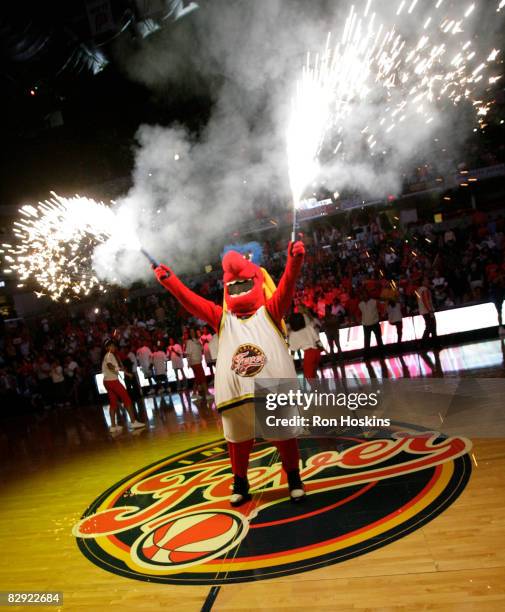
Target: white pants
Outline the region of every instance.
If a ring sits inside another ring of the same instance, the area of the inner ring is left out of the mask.
[[[248,402],[239,406],[223,411],[221,415],[223,426],[223,431],[225,439],[230,442],[241,442],[259,437],[263,437],[269,440],[284,439],[296,437],[306,432],[302,426],[293,426],[289,428],[289,436],[285,436],[286,428],[284,428],[283,435],[279,438],[278,436],[268,437],[262,431],[262,425],[258,422],[258,433],[255,422],[255,407],[253,402]]]
[[[234,442],[241,442],[255,438],[255,415],[253,402],[248,402],[238,406],[234,407],[224,411],[221,414],[224,436],[227,441]]]

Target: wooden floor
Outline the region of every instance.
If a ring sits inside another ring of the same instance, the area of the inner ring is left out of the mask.
[[[37,431],[36,425],[27,440],[20,439],[3,459],[0,517],[0,590],[55,590],[64,592],[64,610],[200,610],[209,593],[210,586],[176,586],[130,580],[105,571],[91,563],[78,549],[71,530],[91,501],[121,478],[163,457],[219,437],[218,427],[213,411],[162,414],[159,410],[152,413],[151,430],[138,435],[126,434],[113,441],[107,434],[99,408],[68,413],[62,417],[68,430],[63,442],[57,425]],[[473,470],[469,484],[455,503],[435,519],[407,536],[368,554],[319,569],[278,579],[222,586],[211,610],[505,610],[505,439],[473,440]]]

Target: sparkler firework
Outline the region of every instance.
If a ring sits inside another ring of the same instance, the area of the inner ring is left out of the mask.
[[[93,250],[99,244],[109,240],[114,240],[128,248],[140,249],[140,245],[134,231],[116,215],[113,209],[101,202],[97,202],[89,198],[77,196],[68,199],[52,193],[52,198],[35,206],[27,205],[20,209],[21,220],[14,222],[14,233],[17,245],[3,244],[6,251],[4,258],[9,267],[5,272],[16,273],[21,282],[29,280],[35,281],[42,289],[38,296],[46,295],[56,301],[63,300],[67,302],[71,299],[89,295],[94,290],[105,292],[106,288],[93,272],[91,261]]]
[[[367,0],[361,14],[352,6],[340,37],[333,45],[329,33],[324,51],[312,59],[309,52],[294,94],[287,130],[288,169],[295,215],[304,191],[316,178],[324,164],[334,165],[337,159],[345,160],[346,164],[359,163],[365,155],[385,155],[396,137],[395,132],[401,124],[415,126],[429,134],[429,129],[423,128],[434,121],[436,113],[444,107],[466,101],[473,106],[479,125],[483,128],[492,103],[490,88],[500,77],[496,63],[500,53],[498,49],[488,49],[484,55],[476,47],[474,39],[469,33],[471,20],[477,18],[476,4],[435,0],[431,3],[404,0],[399,1],[391,23],[384,23],[374,10],[374,0]],[[414,24],[415,36],[403,34],[401,29],[409,26]],[[505,3],[501,0],[494,9],[499,13]],[[494,66],[493,73],[487,73]]]
[[[380,165],[405,136],[416,135],[416,144],[430,136],[440,114],[463,102],[473,108],[478,125],[484,129],[492,104],[493,86],[501,77],[501,53],[496,47],[483,50],[474,34],[483,11],[504,15],[505,0],[489,2],[438,0],[399,0],[387,3],[374,0],[363,0],[360,10],[352,6],[341,32],[327,35],[325,48],[315,56],[308,54],[294,93],[286,134],[288,170],[295,214],[293,230],[296,226],[296,211],[307,187],[326,169],[340,190],[345,183],[343,172],[357,168],[365,157]],[[3,244],[6,273],[17,274],[21,285],[29,279],[42,286],[42,293],[55,300],[66,300],[87,295],[94,290],[107,290],[93,270],[93,254],[104,248],[101,261],[111,261],[111,279],[116,274],[112,256],[124,249],[142,250],[130,219],[120,217],[121,213],[102,203],[83,197],[64,198],[53,194],[53,198],[36,206],[25,206],[20,210],[21,218],[14,225],[16,245]],[[403,145],[402,160],[415,153],[415,147]],[[144,252],[154,266],[158,262]]]

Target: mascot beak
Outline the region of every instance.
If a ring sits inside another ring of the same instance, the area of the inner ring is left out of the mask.
[[[253,311],[259,307],[263,301],[262,290],[263,276],[259,267],[247,259],[241,254],[235,251],[229,251],[223,257],[222,264],[224,273],[223,280],[225,287],[225,296],[228,307],[233,311],[239,312],[249,311]]]

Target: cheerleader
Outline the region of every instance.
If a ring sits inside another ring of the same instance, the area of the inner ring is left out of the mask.
[[[321,345],[317,328],[317,321],[309,316],[308,312],[298,312],[291,315],[289,321],[289,332],[288,339],[290,350],[295,352],[303,349],[303,367],[304,377],[308,380],[317,378],[317,369],[319,365],[321,357]]]
[[[119,373],[123,367],[118,355],[116,346],[112,340],[106,340],[104,344],[104,348],[106,352],[102,362],[102,366],[103,382],[108,394],[111,425],[110,429],[111,433],[117,433],[121,431],[122,427],[118,425],[117,418],[117,412],[118,400],[122,402],[126,409],[130,418],[132,429],[145,428],[145,424],[137,421],[132,408],[132,401],[125,388],[119,379]]]

